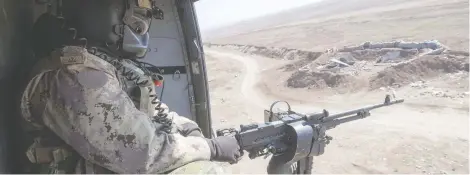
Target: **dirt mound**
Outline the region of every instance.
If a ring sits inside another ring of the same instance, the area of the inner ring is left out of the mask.
[[[367,88],[371,90],[389,86],[399,87],[405,85],[418,81],[450,73],[456,73],[460,71],[466,71],[468,75],[468,52],[462,52],[446,50],[447,48],[436,41],[427,41],[422,43],[412,42],[370,43],[366,43],[362,45],[336,50],[329,50],[311,62],[301,62],[306,65],[297,65],[298,69],[287,81],[287,86],[297,88],[301,87],[316,88],[322,88],[350,87],[357,84],[354,88]],[[344,82],[344,86],[340,84]],[[357,82],[362,81],[362,83]]]
[[[415,49],[404,50],[397,48],[383,48],[379,49],[373,49],[355,50],[348,52],[344,51],[340,52],[327,52],[320,56],[315,60],[308,62],[305,60],[301,60],[306,64],[297,66],[305,69],[318,70],[322,70],[341,69],[340,72],[347,72],[351,73],[360,71],[369,70],[376,64],[381,63],[398,63],[410,60],[418,57],[426,51]]]
[[[344,74],[339,74],[331,72],[326,72],[304,71],[298,71],[294,73],[293,73],[291,77],[287,80],[287,85],[288,87],[297,88],[330,88],[346,86],[355,80],[355,78],[350,75]]]
[[[445,55],[428,56],[424,56],[410,61],[397,64],[386,68],[378,73],[370,79],[370,88],[375,89],[386,86],[399,86],[422,80],[423,79],[437,76],[441,74],[450,73],[456,73],[462,71],[469,71],[468,64],[468,57],[448,55],[444,54]]]
[[[204,45],[208,47],[221,47],[229,49],[236,50],[241,52],[250,54],[254,55],[258,55],[270,58],[278,59],[293,60],[303,60],[301,59],[313,60],[317,58],[317,57],[323,53],[319,52],[315,52],[295,49],[286,48],[282,47],[272,47],[256,46],[250,45],[228,44],[215,44],[205,43]]]
[[[354,46],[350,46],[339,49],[329,49],[324,52],[316,52],[294,49],[234,44],[204,44],[208,47],[220,47],[239,51],[245,53],[267,57],[275,59],[293,60],[292,62],[278,68],[280,71],[292,72],[291,76],[286,80],[286,86],[293,88],[306,88],[313,89],[334,88],[338,90],[347,89],[353,90],[367,89],[372,90],[389,86],[398,87],[426,79],[449,73],[455,73],[461,71],[468,72],[469,66],[468,61],[469,53],[460,51],[449,50],[448,48],[437,41],[411,42],[398,41],[394,42],[388,42],[374,43],[366,42],[362,44]]]

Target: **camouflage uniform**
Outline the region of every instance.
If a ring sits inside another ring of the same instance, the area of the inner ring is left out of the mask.
[[[54,136],[45,136],[49,138],[58,136],[58,140],[65,142],[65,144],[39,145],[32,145],[28,152],[30,161],[46,165],[50,167],[61,166],[63,161],[71,154],[75,154],[84,159],[72,161],[77,173],[104,173],[96,170],[98,166],[116,173],[164,173],[189,163],[188,166],[209,164],[211,151],[204,137],[182,136],[181,130],[185,124],[195,124],[194,122],[169,111],[165,105],[161,106],[177,126],[169,133],[162,131],[162,124],[153,121],[149,114],[156,111],[144,111],[138,110],[126,91],[126,83],[115,66],[104,60],[87,52],[85,48],[69,46],[55,51],[48,57],[35,66],[32,78],[24,91],[21,102],[21,108],[24,119],[30,124],[32,131],[47,130],[52,132]],[[50,149],[49,158],[40,158],[42,147]],[[208,166],[209,171],[223,173],[220,168]],[[192,173],[180,169],[174,172]],[[48,173],[69,173],[65,170],[61,171]],[[196,161],[203,161],[198,163],[190,163]],[[43,138],[37,140],[48,140]]]

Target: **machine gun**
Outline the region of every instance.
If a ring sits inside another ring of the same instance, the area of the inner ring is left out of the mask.
[[[252,159],[262,156],[272,156],[267,169],[269,174],[311,174],[313,156],[319,156],[323,154],[326,146],[333,138],[326,135],[326,131],[335,127],[340,124],[364,118],[370,116],[370,111],[379,108],[404,102],[404,99],[391,101],[390,95],[386,95],[384,103],[369,106],[362,108],[331,115],[324,109],[322,113],[312,114],[303,114],[292,111],[289,104],[285,102],[288,106],[288,110],[284,112],[273,113],[273,106],[282,101],[274,102],[269,111],[265,110],[265,123],[257,123],[246,125],[240,125],[240,131],[233,128],[217,130],[217,135],[220,136],[234,134],[240,146],[242,155],[245,150],[249,153],[249,158]]]

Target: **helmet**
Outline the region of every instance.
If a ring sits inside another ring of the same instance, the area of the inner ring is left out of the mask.
[[[140,58],[144,57],[147,52],[149,41],[149,36],[148,32],[151,23],[152,17],[158,18],[164,14],[157,8],[151,0],[66,0],[61,3],[60,11],[68,28],[74,28],[76,32],[76,37],[81,38],[85,38],[87,47],[95,47],[106,51],[121,57],[131,57]]]

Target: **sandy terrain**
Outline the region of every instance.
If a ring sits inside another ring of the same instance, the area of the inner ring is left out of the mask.
[[[421,100],[411,100],[405,97],[408,101],[404,104],[374,111],[371,118],[343,125],[328,133],[334,137],[334,141],[328,146],[325,155],[315,158],[314,173],[458,173],[468,173],[468,108],[463,108],[458,104],[446,104],[445,100],[428,107]],[[266,91],[258,87],[268,84],[259,81],[263,71],[258,66],[269,59],[257,57],[253,59],[248,56],[225,50],[205,49],[208,57],[209,76],[214,75],[210,83],[215,128],[233,127],[251,122],[263,122],[263,116],[262,111],[267,108],[274,99],[289,99],[294,109],[303,112],[320,112],[320,107],[336,112],[362,106],[382,102],[384,93],[375,92],[361,93],[326,97],[317,93],[310,92],[295,93],[283,90],[285,95],[275,95],[271,94],[276,88]],[[233,173],[264,173],[268,161],[261,158],[250,160],[246,157],[238,164],[230,167]],[[272,65],[282,64],[283,60]],[[301,97],[305,100],[293,100]],[[323,96],[323,101],[317,98]],[[419,94],[415,90],[412,94]],[[305,97],[311,97],[308,101]]]
[[[228,30],[240,32],[246,32],[238,35],[214,38],[206,41],[213,43],[247,44],[295,48],[320,51],[333,47],[341,47],[345,45],[356,44],[368,41],[389,41],[397,39],[412,40],[428,40],[435,39],[457,50],[468,50],[469,34],[469,1],[465,0],[414,0],[410,1],[396,0],[390,1],[370,0],[355,0],[351,1],[325,0],[318,9],[313,6],[309,9],[293,10],[292,15],[279,15],[275,18],[289,20],[289,23],[275,27],[259,29],[253,32],[248,32],[251,28],[247,28],[246,24],[231,26]],[[265,23],[263,18],[248,24]],[[312,16],[307,20],[297,21],[306,16]],[[275,22],[275,19],[268,19]]]
[[[385,50],[371,50],[347,53],[354,55],[354,65],[344,67],[324,68],[331,64],[328,60],[346,52],[325,54],[325,49],[362,44],[366,41],[391,41],[397,39],[409,39],[419,41],[437,39],[452,50],[468,51],[468,1],[459,0],[443,1],[426,0],[420,1],[406,1],[394,0],[385,5],[374,1],[381,8],[369,8],[365,11],[359,12],[353,8],[344,14],[337,13],[329,18],[312,18],[295,21],[274,27],[217,39],[210,39],[211,43],[241,44],[205,48],[209,79],[214,127],[219,128],[234,127],[252,122],[263,122],[263,111],[275,100],[287,100],[297,112],[318,112],[324,108],[333,113],[382,102],[386,93],[393,93],[399,98],[405,98],[405,103],[373,111],[371,117],[342,125],[328,132],[334,139],[327,147],[325,154],[314,159],[314,173],[433,173],[469,174],[468,153],[469,111],[468,52],[460,53],[443,53],[432,55],[424,55],[422,49],[393,51]],[[266,166],[269,159],[258,158],[254,160],[246,157],[236,165],[229,166],[232,172],[252,174],[266,173]],[[398,63],[377,63],[377,58],[392,53],[399,53]],[[347,3],[336,9],[347,8]],[[324,10],[319,16],[328,16]],[[374,0],[356,0],[353,2],[370,1]]]

